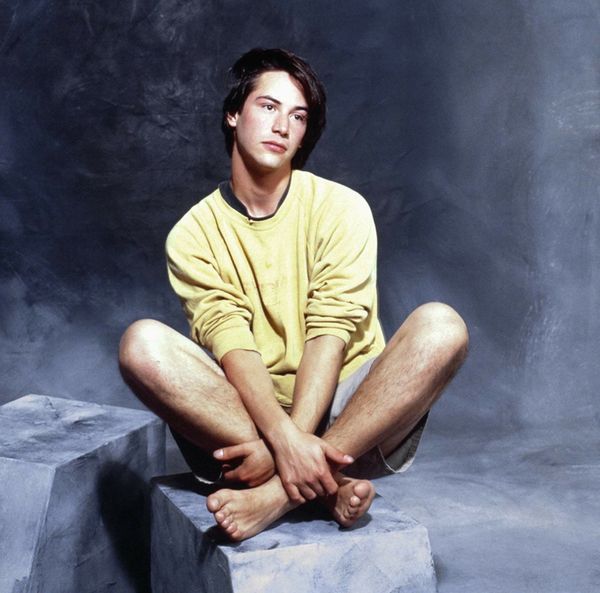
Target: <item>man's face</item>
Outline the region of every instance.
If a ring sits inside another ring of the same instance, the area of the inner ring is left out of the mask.
[[[282,168],[291,169],[291,161],[302,142],[307,126],[308,109],[301,85],[285,71],[267,71],[260,75],[256,82],[254,90],[249,94],[240,112],[227,115],[227,122],[234,132],[233,158],[240,157],[247,170],[264,173],[277,170]]]

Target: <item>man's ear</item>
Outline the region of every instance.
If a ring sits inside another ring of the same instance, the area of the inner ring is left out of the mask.
[[[235,129],[237,125],[237,123],[238,113],[228,113],[226,117],[226,119],[227,123],[230,128]]]

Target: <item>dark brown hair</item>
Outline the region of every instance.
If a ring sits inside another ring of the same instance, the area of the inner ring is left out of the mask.
[[[292,168],[298,169],[303,167],[321,135],[326,123],[326,97],[324,87],[311,67],[305,60],[286,50],[277,48],[273,49],[254,48],[243,55],[238,59],[230,70],[231,78],[230,90],[223,103],[222,130],[225,136],[226,148],[231,157],[234,143],[234,133],[227,122],[227,115],[240,113],[248,96],[254,89],[257,80],[262,73],[269,71],[285,71],[301,85],[308,107],[308,116],[306,132],[301,145],[292,161]]]

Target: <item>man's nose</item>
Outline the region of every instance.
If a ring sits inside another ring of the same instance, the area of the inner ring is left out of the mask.
[[[289,129],[289,123],[287,115],[280,112],[278,112],[273,125],[273,131],[277,132],[283,136],[287,136]]]

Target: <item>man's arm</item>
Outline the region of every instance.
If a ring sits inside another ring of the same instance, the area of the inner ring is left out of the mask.
[[[345,344],[343,340],[335,336],[329,335],[321,335],[306,342],[300,365],[296,377],[291,418],[298,427],[305,432],[314,433],[331,402],[338,382],[344,356]]]
[[[316,436],[300,430],[280,406],[275,397],[272,380],[259,354],[253,351],[239,350],[232,350],[225,355],[221,362],[227,378],[237,390],[252,419],[272,449],[279,476],[291,501],[300,502],[337,491],[337,484],[331,475],[328,463],[343,465],[350,464],[353,460]],[[216,458],[220,458],[217,451]]]

